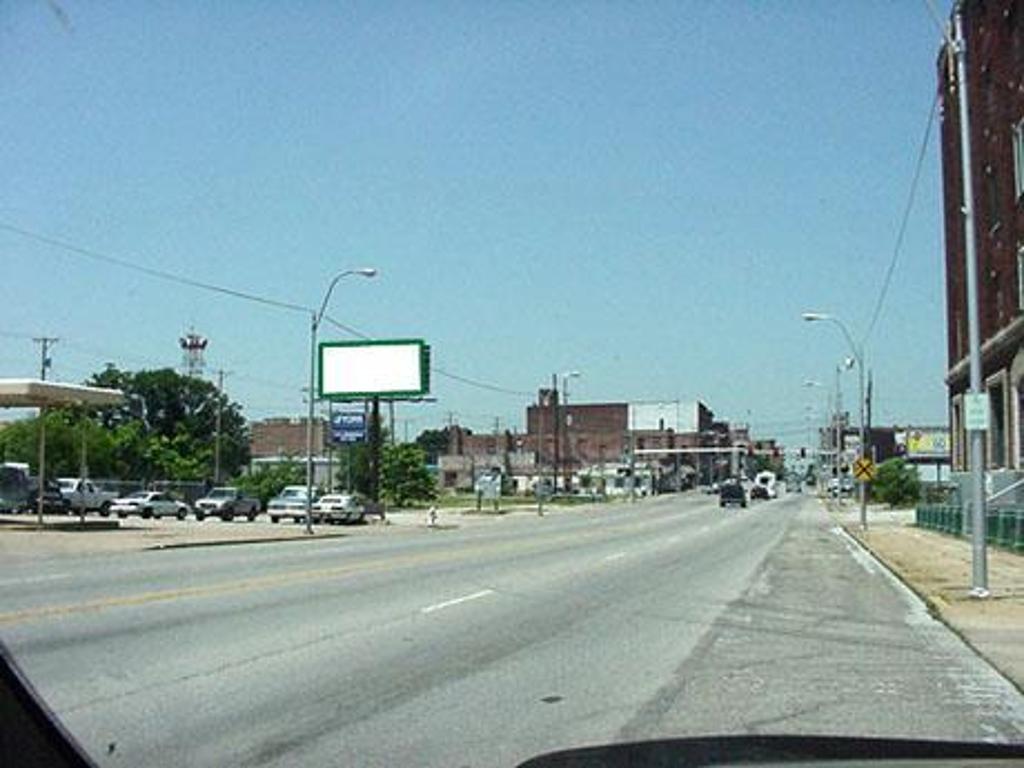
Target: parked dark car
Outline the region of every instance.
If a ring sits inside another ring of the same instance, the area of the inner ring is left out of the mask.
[[[59,483],[54,480],[46,480],[43,496],[43,512],[49,514],[68,514],[70,510],[70,501],[62,493]],[[23,511],[32,512],[37,511],[39,485],[38,478],[33,477],[28,480],[28,494]]]
[[[719,501],[720,507],[725,507],[729,505],[738,505],[745,508],[747,505],[747,500],[746,493],[741,483],[734,481],[728,481],[722,483],[719,488]]]

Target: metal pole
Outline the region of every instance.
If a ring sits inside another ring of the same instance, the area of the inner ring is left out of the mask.
[[[44,524],[43,520],[45,487],[45,449],[46,445],[45,428],[46,409],[44,405],[39,408],[39,421],[40,427],[38,453],[38,461],[37,512],[37,519],[38,527],[42,528]]]
[[[842,444],[843,440],[841,383],[840,385],[841,367],[837,365],[836,370],[836,398],[835,427],[834,432],[835,436],[834,443],[834,476],[836,480],[836,495],[837,503],[842,504],[842,486],[840,478]]]
[[[557,488],[558,476],[560,472],[559,437],[560,439],[558,392],[558,380],[557,373],[552,375],[552,392],[551,396],[552,406],[553,454],[552,493],[557,493]]]
[[[306,478],[305,519],[306,534],[313,534],[312,521],[313,465],[313,432],[316,356],[317,316],[314,311],[311,315],[310,338],[310,358],[307,419],[307,455]]]
[[[967,85],[966,41],[963,30],[962,4],[957,3],[954,19],[954,48],[957,70],[963,198],[962,208],[964,225],[969,356],[969,381],[971,394],[983,393],[979,325],[976,244],[969,108]],[[972,596],[981,598],[989,596],[987,568],[985,496],[984,492],[983,435],[982,430],[970,430],[970,450],[972,534]]]
[[[221,474],[221,441],[222,419],[222,399],[224,372],[221,368],[218,372],[217,405],[216,419],[215,440],[214,473],[214,484],[219,486]]]
[[[334,438],[333,433],[328,435],[327,443],[328,463],[328,488],[330,493],[334,493],[335,489],[335,482],[333,465],[334,443]],[[328,418],[327,423],[329,431],[333,429],[333,401],[328,401]]]
[[[859,385],[859,453],[861,457],[867,456],[865,436],[866,434],[865,425],[865,390],[863,357],[858,354],[857,358]],[[867,530],[867,482],[862,479],[859,483],[860,521],[862,530]]]

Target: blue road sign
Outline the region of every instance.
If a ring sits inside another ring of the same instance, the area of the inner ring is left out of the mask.
[[[335,443],[353,443],[363,441],[366,436],[366,421],[365,414],[361,412],[342,412],[331,413],[331,440]]]

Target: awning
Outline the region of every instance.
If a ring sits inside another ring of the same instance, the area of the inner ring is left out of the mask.
[[[45,407],[67,405],[88,405],[99,406],[119,404],[125,396],[120,390],[30,379],[0,379],[0,407]]]

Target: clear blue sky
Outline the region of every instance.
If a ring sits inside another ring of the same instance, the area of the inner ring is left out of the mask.
[[[0,224],[14,225],[144,265],[305,305],[316,304],[336,270],[366,264],[380,268],[378,279],[342,282],[330,306],[334,316],[374,336],[423,336],[444,369],[519,392],[533,392],[556,371],[579,369],[573,400],[702,398],[722,418],[752,422],[757,432],[801,444],[809,404],[821,419],[826,394],[801,387],[807,377],[831,383],[846,346],[836,328],[799,321],[806,308],[835,312],[859,335],[866,326],[888,264],[934,93],[938,32],[923,2],[240,2],[228,3],[55,1],[67,23],[43,0],[0,4]],[[191,326],[210,338],[207,365],[231,370],[227,388],[253,418],[301,413],[307,361],[308,318],[152,279],[0,230],[0,376],[33,375],[39,352],[26,336],[55,334],[54,376],[78,381],[110,360],[125,368],[180,364],[177,338]],[[945,423],[945,314],[937,124],[888,301],[867,349],[876,384],[876,423]],[[501,394],[434,377],[437,404],[400,407],[412,434],[453,412],[469,427],[522,426],[526,394]],[[845,381],[847,403],[855,402],[855,375]]]

